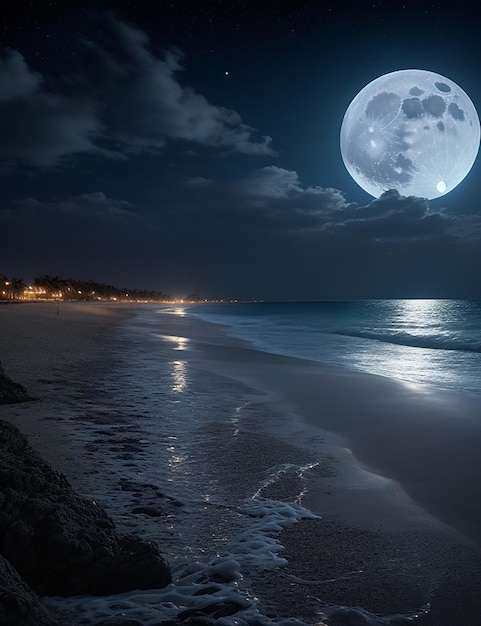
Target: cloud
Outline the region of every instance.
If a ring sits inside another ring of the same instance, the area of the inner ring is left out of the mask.
[[[14,203],[14,210],[10,209],[2,215],[18,219],[28,218],[41,220],[47,217],[64,217],[97,218],[112,220],[123,220],[136,218],[137,214],[133,205],[128,201],[109,198],[102,192],[92,192],[85,194],[79,195],[66,200],[55,202],[42,202],[32,198],[27,198]]]
[[[60,159],[81,152],[98,152],[93,137],[100,127],[92,103],[80,100],[70,100],[62,96],[38,92],[27,97],[0,104],[0,157],[8,161],[17,160],[27,161],[35,166],[50,167],[56,164]]]
[[[186,180],[185,183],[186,186],[191,186],[193,187],[214,185],[216,184],[214,180],[205,178],[206,177],[198,176],[194,176],[196,177],[191,177]]]
[[[250,177],[240,182],[240,190],[246,195],[254,197],[277,198],[288,198],[303,192],[298,175],[295,171],[286,170],[282,168],[274,166],[268,166],[254,172]]]
[[[95,94],[95,98],[104,108],[103,120],[109,135],[131,150],[159,149],[169,139],[181,139],[210,146],[228,148],[249,154],[273,154],[268,136],[258,140],[254,139],[252,129],[245,125],[237,112],[210,104],[205,97],[179,83],[175,76],[183,69],[180,62],[182,55],[178,52],[168,52],[162,60],[150,52],[146,35],[138,29],[116,20],[111,20],[106,24],[110,42],[109,50],[102,44],[86,42],[86,70],[79,81],[82,90]]]
[[[194,190],[193,198],[181,197],[184,207],[194,205],[205,215],[200,228],[205,224],[214,229],[219,221],[226,230],[242,228],[274,233],[287,232],[292,236],[302,238],[308,234],[313,238],[371,242],[401,242],[450,239],[481,238],[481,219],[476,216],[453,216],[444,211],[433,212],[427,200],[423,198],[402,196],[395,190],[387,191],[380,197],[364,205],[347,202],[344,193],[337,189],[303,185],[297,172],[274,166],[269,166],[253,171],[250,175],[238,181],[222,182],[199,177],[188,179],[186,188]],[[192,217],[192,210],[184,209]]]
[[[272,166],[256,170],[242,180],[222,181],[200,176],[167,181],[147,203],[133,204],[98,191],[49,202],[28,198],[13,204],[0,212],[0,219],[6,232],[21,232],[21,238],[7,238],[1,250],[11,261],[13,272],[28,275],[28,266],[39,272],[60,273],[131,284],[156,285],[164,291],[175,293],[198,291],[209,297],[277,298],[298,299],[361,297],[462,297],[475,293],[479,281],[471,269],[481,263],[481,219],[477,216],[449,215],[445,212],[434,213],[422,198],[404,197],[392,191],[366,204],[349,203],[339,190],[303,185],[296,172]]]
[[[401,196],[397,191],[391,190],[364,206],[348,202],[341,191],[331,188],[304,186],[296,172],[273,166],[254,170],[250,176],[236,181],[220,181],[200,176],[185,178],[183,186],[173,181],[171,190],[165,184],[151,206],[136,207],[128,201],[111,198],[101,191],[90,192],[59,201],[43,202],[29,198],[14,203],[2,211],[3,218],[38,219],[51,216],[114,221],[137,220],[155,231],[171,234],[172,238],[179,240],[200,237],[212,241],[219,237],[258,237],[266,237],[271,241],[277,237],[288,237],[293,241],[309,240],[347,242],[378,242],[383,243],[458,240],[479,240],[481,236],[481,219],[477,216],[455,216],[442,212],[432,212],[427,201],[422,198]]]
[[[40,75],[30,70],[21,54],[13,50],[6,50],[6,58],[0,60],[0,103],[4,102],[8,102],[27,97],[36,91],[42,80]]]
[[[338,189],[308,186],[304,188],[296,172],[275,166],[268,166],[253,172],[249,177],[231,185],[230,193],[237,196],[243,207],[243,213],[249,206],[254,221],[262,215],[268,226],[275,228],[287,228],[295,230],[319,230],[330,220],[332,215],[351,206],[346,200],[344,194]]]
[[[446,297],[453,294],[463,297],[473,292],[478,280],[465,270],[476,265],[480,259],[481,220],[472,216],[451,215],[444,211],[435,212],[424,198],[400,196],[396,191],[390,191],[366,204],[349,203],[340,190],[304,185],[295,171],[270,166],[256,170],[242,180],[224,181],[202,178],[190,178],[175,201],[175,209],[159,211],[152,219],[157,227],[161,247],[174,262],[177,283],[186,283],[202,293],[236,297],[301,299],[387,297]],[[466,245],[465,231],[474,239],[472,245]],[[166,289],[173,291],[176,283],[173,279]],[[223,289],[215,291],[216,285],[223,285]]]
[[[443,235],[450,235],[453,227],[453,219],[442,213],[430,213],[427,200],[423,198],[401,196],[396,190],[390,190],[368,204],[360,207],[352,206],[337,215],[338,219],[328,226],[339,233],[365,237],[375,240],[410,240],[437,237]]]
[[[43,77],[29,69],[22,55],[18,51],[6,50],[6,57],[0,60],[0,159],[11,161],[19,159],[28,161],[37,166],[52,166],[62,157],[75,153],[92,151],[96,149],[92,139],[93,134],[99,130],[100,124],[95,111],[94,103],[90,99],[68,97],[56,91],[49,91],[43,86]]]
[[[271,228],[286,228],[302,231],[308,230],[319,233],[328,233],[337,237],[354,237],[375,240],[416,239],[450,233],[454,225],[453,219],[441,213],[431,214],[427,201],[423,198],[403,197],[396,191],[392,190],[385,193],[379,198],[365,205],[358,205],[347,201],[342,191],[336,189],[302,185],[297,172],[274,166],[268,166],[253,172],[249,177],[231,185],[231,193],[243,199],[244,206],[250,207],[253,221],[263,219],[269,223]],[[212,180],[208,188],[204,187],[205,193],[211,194],[220,192]],[[233,197],[231,204],[236,203]]]
[[[481,216],[477,215],[459,215],[457,216],[452,216],[452,221],[450,229],[452,236],[461,241],[468,242],[479,242],[481,239]]]
[[[252,155],[274,155],[269,137],[257,138],[253,129],[245,125],[237,112],[209,103],[206,98],[178,82],[177,75],[181,72],[180,53],[169,52],[161,59],[150,51],[148,37],[141,31],[110,17],[104,19],[101,41],[84,40],[78,68],[56,79],[44,77],[30,70],[23,56],[17,51],[7,50],[5,58],[0,60],[0,157],[8,161],[23,160],[36,166],[51,167],[79,153],[91,153],[106,157],[123,157],[127,154],[160,151],[168,141],[184,141]]]

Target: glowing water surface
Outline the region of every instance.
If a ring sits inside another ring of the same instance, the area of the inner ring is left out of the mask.
[[[481,395],[481,302],[460,300],[414,300],[382,300],[294,303],[267,303],[206,305],[187,309],[188,313],[207,321],[223,324],[230,335],[253,342],[257,347],[270,352],[349,367],[414,383],[458,390],[473,395]]]

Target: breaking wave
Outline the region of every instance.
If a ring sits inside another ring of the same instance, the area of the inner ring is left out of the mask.
[[[439,350],[443,350],[467,352],[477,353],[481,352],[481,340],[477,340],[469,338],[443,334],[433,335],[417,335],[405,332],[383,332],[347,330],[335,330],[332,334],[349,337],[368,339],[381,342],[410,347]]]

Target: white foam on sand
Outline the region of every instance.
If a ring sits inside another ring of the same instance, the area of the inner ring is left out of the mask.
[[[46,606],[73,626],[87,626],[96,624],[106,619],[138,620],[145,626],[157,626],[161,620],[185,619],[189,616],[209,616],[217,626],[306,626],[319,623],[333,612],[338,616],[345,615],[351,624],[379,626],[414,622],[418,617],[429,612],[429,606],[408,613],[388,616],[375,616],[357,607],[320,606],[318,614],[309,621],[303,621],[297,618],[269,617],[261,612],[258,599],[250,590],[242,572],[257,572],[269,578],[269,571],[287,564],[282,555],[283,547],[276,538],[277,533],[303,519],[318,519],[311,512],[299,505],[280,502],[257,496],[245,502],[239,514],[252,521],[245,530],[228,542],[223,551],[217,558],[189,563],[176,572],[176,580],[165,589],[136,591],[101,598],[84,596],[65,598],[46,597],[42,599]]]
[[[239,512],[249,523],[245,530],[228,542],[223,551],[217,558],[193,562],[181,568],[174,583],[161,590],[135,591],[108,597],[42,598],[46,606],[69,620],[72,626],[95,624],[106,618],[138,619],[146,626],[158,624],[159,620],[174,619],[186,611],[199,612],[213,615],[216,611],[212,607],[219,603],[231,607],[233,615],[217,619],[215,623],[219,625],[266,624],[282,623],[286,626],[304,624],[299,619],[272,620],[260,614],[257,600],[244,585],[243,571],[263,571],[287,564],[281,555],[283,548],[274,535],[301,519],[313,519],[318,517],[299,505],[274,501],[257,496],[245,502]]]

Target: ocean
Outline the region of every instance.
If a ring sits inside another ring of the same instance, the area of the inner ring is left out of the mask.
[[[208,304],[191,310],[190,314],[207,321],[224,325],[229,335],[252,342],[259,350],[321,362],[339,365],[406,381],[459,391],[477,396],[481,395],[481,300],[366,300],[298,303]]]
[[[104,598],[45,598],[46,605],[62,613],[72,626],[91,625],[113,618],[154,626],[168,620],[206,614],[217,626],[308,626],[349,612],[346,623],[357,625],[410,624],[429,610],[428,604],[406,606],[402,613],[377,615],[355,606],[332,605],[316,597],[293,612],[267,610],[253,591],[253,580],[273,577],[286,563],[277,533],[301,520],[318,519],[303,504],[308,476],[319,466],[318,436],[277,438],[263,425],[290,421],[260,394],[237,381],[206,371],[198,364],[189,338],[183,335],[178,321],[192,318],[221,326],[225,334],[249,343],[258,350],[352,368],[423,385],[452,389],[474,396],[481,395],[481,304],[474,301],[381,301],[298,303],[253,303],[141,306],[119,326],[110,349],[99,360],[65,375],[75,380],[75,392],[63,407],[62,422],[93,467],[79,490],[105,507],[121,531],[138,533],[144,539],[156,541],[171,565],[175,582],[164,590],[137,591]],[[277,589],[281,604],[286,590]]]

